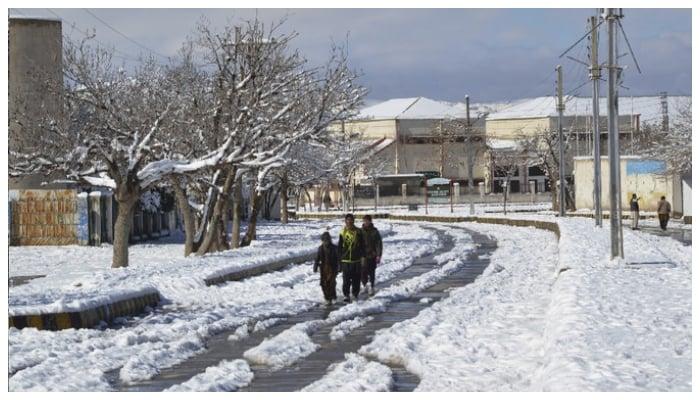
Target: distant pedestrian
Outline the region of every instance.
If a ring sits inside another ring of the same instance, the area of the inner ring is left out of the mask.
[[[340,256],[341,267],[343,274],[343,284],[342,289],[346,302],[351,302],[350,293],[351,287],[353,296],[356,300],[360,292],[361,274],[361,268],[366,264],[365,253],[365,244],[362,230],[354,225],[354,217],[352,213],[345,216],[345,226],[341,232],[339,237],[338,252]]]
[[[362,271],[361,281],[365,291],[369,289],[369,294],[372,295],[374,294],[376,268],[380,262],[382,256],[383,246],[381,235],[376,227],[372,224],[372,217],[366,214],[363,218],[363,223],[362,228],[365,241],[366,259],[366,264]],[[370,285],[368,289],[368,282]]]
[[[631,199],[630,202],[630,208],[632,219],[632,229],[634,230],[638,230],[639,214],[639,205],[638,200],[639,200],[636,194],[633,194]]]
[[[338,255],[338,249],[332,242],[331,236],[328,232],[324,232],[321,237],[322,243],[319,247],[314,265],[314,273],[318,272],[320,267],[320,282],[325,300],[329,306],[337,297],[336,292],[336,277],[338,273],[339,262]]]
[[[667,225],[670,217],[671,211],[671,207],[670,203],[666,200],[665,196],[661,196],[661,198],[658,203],[658,207],[657,211],[661,229],[665,231],[667,229]]]

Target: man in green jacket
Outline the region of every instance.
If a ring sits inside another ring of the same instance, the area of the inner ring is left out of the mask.
[[[366,266],[362,270],[361,281],[365,291],[367,288],[367,284],[370,283],[369,292],[370,296],[374,294],[375,278],[375,271],[382,257],[383,245],[381,235],[372,222],[372,217],[366,214],[363,218],[363,223],[362,228],[365,241],[366,259]]]
[[[354,217],[352,213],[345,216],[345,226],[339,235],[338,252],[340,256],[340,263],[343,275],[343,282],[342,289],[346,302],[351,302],[350,293],[351,286],[353,298],[357,299],[360,290],[361,274],[361,269],[366,264],[365,242],[362,230],[354,225]]]

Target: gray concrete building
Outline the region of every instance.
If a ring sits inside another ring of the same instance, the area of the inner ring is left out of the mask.
[[[18,148],[20,141],[25,149],[38,146],[35,138],[40,137],[36,124],[47,118],[60,117],[62,88],[63,84],[62,57],[62,22],[56,19],[18,17],[12,16],[8,22],[8,59],[8,81],[9,151]],[[16,180],[10,180],[10,188],[22,183]]]

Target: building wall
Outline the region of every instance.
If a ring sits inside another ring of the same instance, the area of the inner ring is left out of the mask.
[[[11,190],[9,203],[10,209],[10,244],[15,245],[58,245],[79,244],[81,214],[84,228],[87,229],[87,201],[83,201],[85,207],[79,207],[79,200],[76,189],[66,190]]]
[[[60,21],[54,20],[15,18],[9,18],[8,62],[8,89],[10,129],[12,133],[9,138],[21,137],[31,143],[31,138],[35,133],[28,129],[32,124],[37,122],[36,116],[57,117],[60,109],[60,93],[48,91],[47,81],[53,87],[61,88],[62,84],[62,29]],[[10,148],[16,146],[17,140],[10,139]],[[15,121],[20,120],[21,124]]]
[[[396,120],[392,119],[386,120],[357,121],[349,122],[345,122],[343,128],[342,124],[333,124],[331,129],[338,132],[345,128],[345,132],[353,132],[360,133],[363,139],[371,139],[392,138],[396,137]]]
[[[497,138],[507,139],[516,137],[520,135],[531,135],[540,130],[545,130],[552,129],[556,126],[551,124],[551,120],[547,117],[541,118],[526,118],[495,120],[487,120],[485,126],[487,136]]]
[[[682,180],[683,212],[684,217],[692,217],[692,178],[688,177],[687,179]]]
[[[651,172],[654,168],[654,161],[644,160],[638,157],[623,157],[621,159],[622,211],[629,211],[629,202],[633,193],[636,193],[639,198],[640,210],[653,212],[657,211],[657,203],[661,196],[665,196],[672,205],[674,212],[681,212],[682,202],[680,191],[680,181],[677,177],[662,175]],[[593,159],[589,157],[581,157],[574,159],[575,188],[576,209],[593,209]],[[601,202],[604,210],[609,210],[609,166],[607,157],[601,157],[601,177],[602,187]]]
[[[441,158],[440,153],[440,144],[399,144],[399,169],[398,173],[414,173],[418,171],[440,171]],[[466,160],[467,150],[467,144],[463,142],[456,143],[447,143],[444,145],[445,155],[444,177],[454,179],[467,179],[467,164]],[[483,151],[476,158],[473,169],[473,178],[484,178],[484,167],[485,161]]]

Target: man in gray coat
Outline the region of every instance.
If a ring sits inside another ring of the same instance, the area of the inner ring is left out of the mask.
[[[670,203],[666,200],[665,196],[661,196],[661,198],[658,203],[658,207],[657,211],[661,229],[665,231],[667,229],[667,225],[670,217],[671,211],[671,207]]]

